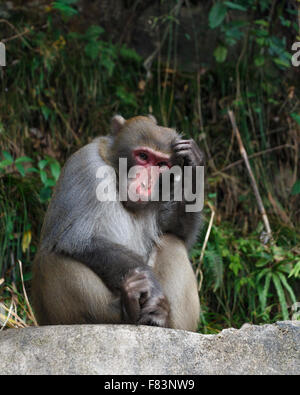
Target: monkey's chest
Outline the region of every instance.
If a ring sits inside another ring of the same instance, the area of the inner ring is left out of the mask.
[[[100,220],[99,233],[113,242],[120,244],[141,256],[145,257],[149,257],[150,254],[154,245],[159,243],[160,233],[156,218],[153,214],[149,215],[145,212],[143,216],[139,217],[131,215],[124,210],[116,210],[114,211],[110,210],[111,215],[110,222],[108,222],[114,226],[107,226],[107,222]]]
[[[156,222],[150,220],[143,222],[135,221],[124,231],[122,239],[123,244],[128,248],[136,253],[145,257],[149,257],[154,245],[158,244],[159,240],[159,235],[160,233]]]

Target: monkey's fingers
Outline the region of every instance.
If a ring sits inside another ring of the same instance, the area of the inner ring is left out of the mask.
[[[192,140],[188,139],[180,139],[182,140],[177,140],[176,142],[172,144],[173,149],[174,148],[179,145],[184,144],[190,144]]]
[[[177,152],[184,149],[190,149],[191,147],[191,146],[190,142],[181,142],[177,144],[172,147],[174,152]]]
[[[132,323],[136,323],[138,320],[140,316],[140,308],[139,301],[137,298],[128,296],[126,297],[121,299],[123,316],[125,321],[125,322]]]
[[[182,146],[179,150],[175,151],[175,158],[183,158],[187,159],[189,165],[199,166],[204,164],[204,160],[202,152],[198,149],[192,146],[187,147],[189,148],[183,147]]]
[[[181,158],[186,159],[188,163],[185,164],[192,164],[195,162],[194,161],[193,145],[191,140],[182,140],[180,141],[179,141],[173,145],[173,149],[176,159]]]
[[[190,149],[186,150],[179,151],[175,153],[175,157],[177,160],[180,159],[184,160],[184,165],[191,165],[195,162],[194,161],[193,155]]]
[[[144,325],[149,325],[153,326],[166,327],[168,326],[170,309],[169,304],[165,296],[161,295],[162,296],[156,297],[150,298],[150,299],[141,310],[141,315],[138,323]]]
[[[191,140],[180,140],[174,143],[172,147],[175,153],[182,151],[188,150],[192,150],[191,151],[197,164],[200,164],[204,162],[203,154],[196,143],[193,139],[189,139]]]
[[[191,155],[191,150],[189,149],[182,149],[184,150],[177,151],[175,155],[178,157],[185,157]]]
[[[139,272],[135,271],[131,274],[125,279],[121,289],[123,310],[124,315],[129,318],[129,322],[136,323],[140,315],[141,305],[141,298],[147,299],[150,292],[150,287],[148,279],[146,274]]]

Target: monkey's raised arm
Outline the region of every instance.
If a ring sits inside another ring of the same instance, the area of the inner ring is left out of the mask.
[[[195,242],[202,222],[202,216],[200,212],[186,212],[185,208],[186,202],[172,202],[172,204],[166,204],[166,209],[163,209],[159,217],[159,222],[162,229],[164,233],[169,233],[174,235],[178,237],[183,240],[188,251],[191,248]]]
[[[204,155],[197,145],[194,140],[182,140],[178,139],[172,146],[174,154],[173,158],[174,164],[180,164],[183,166],[191,166],[192,168],[190,174],[192,178],[189,185],[185,185],[185,177],[182,181],[182,189],[193,187],[191,193],[195,194],[195,200],[189,201],[185,201],[185,193],[182,194],[183,200],[178,202],[173,200],[171,204],[165,203],[162,208],[160,218],[161,228],[167,233],[171,233],[182,239],[185,243],[187,249],[190,249],[196,240],[197,235],[201,224],[201,213],[199,209],[192,211],[187,210],[187,207],[196,202],[199,197],[199,192],[204,192],[198,189],[203,186],[197,178],[196,166],[204,166]],[[200,183],[196,185],[198,181]]]

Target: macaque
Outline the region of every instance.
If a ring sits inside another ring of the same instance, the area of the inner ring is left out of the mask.
[[[201,221],[200,210],[194,211],[190,209],[199,196],[197,167],[203,166],[203,154],[193,140],[183,140],[174,129],[158,126],[154,116],[139,116],[126,120],[117,114],[111,121],[111,135],[104,137],[99,137],[73,154],[63,168],[45,217],[38,251],[34,262],[32,292],[34,309],[40,325],[65,324],[125,324],[148,325],[196,331],[200,310],[196,279],[187,252],[195,242]],[[190,165],[193,200],[188,202],[183,194],[181,202],[174,199],[175,186],[180,185],[180,193],[186,189],[187,180],[170,174],[171,193],[169,201],[164,201],[160,192],[154,194],[162,183],[164,177],[176,167],[180,169]],[[116,199],[102,199],[109,186],[114,186]],[[102,169],[108,169],[115,173],[104,177]],[[105,188],[101,189],[103,180],[112,182]],[[120,169],[120,159],[126,164]],[[137,171],[130,176],[133,168]]]

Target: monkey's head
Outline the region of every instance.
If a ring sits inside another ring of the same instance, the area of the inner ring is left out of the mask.
[[[138,196],[135,206],[143,206],[151,200],[151,194],[153,189],[158,185],[158,181],[162,173],[169,170],[173,164],[173,153],[172,146],[179,137],[178,133],[175,130],[157,125],[156,119],[152,116],[138,116],[125,120],[121,115],[115,115],[112,120],[112,133],[114,139],[111,150],[111,162],[118,173],[119,165],[119,159],[127,159],[127,192],[133,189]],[[130,169],[136,169],[135,176],[130,175]],[[132,201],[128,195],[129,205]],[[137,169],[141,169],[140,173]]]

